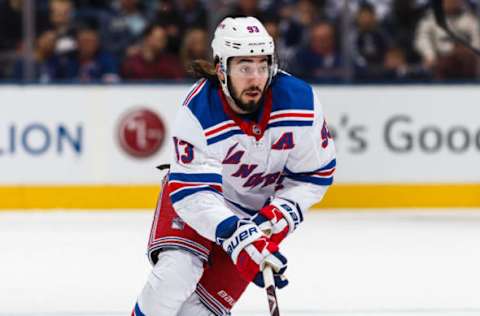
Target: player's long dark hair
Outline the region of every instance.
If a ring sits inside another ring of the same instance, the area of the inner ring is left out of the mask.
[[[218,85],[220,84],[218,77],[217,77],[215,65],[216,65],[217,61],[213,63],[209,61],[205,60],[197,59],[199,60],[194,60],[191,64],[190,68],[190,72],[192,73],[195,78],[205,78]]]

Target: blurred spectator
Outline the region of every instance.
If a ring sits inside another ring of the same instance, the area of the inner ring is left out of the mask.
[[[288,47],[285,43],[284,39],[281,37],[280,32],[279,26],[278,19],[272,16],[273,17],[267,17],[263,22],[264,25],[267,31],[274,40],[276,55],[277,53],[278,64],[281,69],[288,71],[295,53],[295,47]]]
[[[238,17],[253,16],[262,21],[265,17],[265,12],[260,8],[259,4],[259,0],[239,0],[237,1],[232,1],[230,6],[227,7],[227,11],[222,13],[218,22],[228,16],[233,17]]]
[[[477,66],[479,61],[475,54],[463,45],[454,42],[452,50],[449,54],[438,57],[434,70],[434,78],[440,80],[450,79],[455,80],[466,80],[475,78],[477,74]]]
[[[5,50],[14,50],[17,48],[22,37],[22,8],[23,0],[8,0],[0,2],[0,51]]]
[[[338,19],[345,11],[345,4],[349,9],[348,13],[352,16],[356,15],[357,11],[362,5],[367,4],[371,5],[377,13],[379,20],[383,21],[390,13],[392,6],[393,0],[348,0],[347,2],[335,0],[327,0],[325,5],[325,9],[327,14],[330,19]]]
[[[56,34],[52,31],[46,31],[37,38],[34,53],[34,79],[44,83],[50,82],[55,76],[54,52],[56,39]],[[25,65],[23,57],[19,57],[15,63],[13,74],[13,78],[19,81],[23,79],[23,74]]]
[[[122,58],[127,47],[135,43],[136,40],[140,37],[146,26],[147,20],[140,8],[138,0],[121,0],[116,2],[116,4],[104,23],[102,23],[102,43],[104,48],[115,55],[118,58]]]
[[[315,0],[298,0],[296,5],[295,16],[297,21],[306,29],[310,28],[316,21],[321,19],[325,19],[325,16],[323,14],[323,8],[317,4]]]
[[[399,47],[393,47],[388,49],[385,55],[383,65],[383,69],[381,79],[391,81],[406,81],[415,79],[418,80],[424,80],[429,79],[429,75],[423,67],[415,65],[411,65],[407,63],[406,55],[403,49]]]
[[[414,48],[415,30],[419,21],[427,7],[425,1],[419,0],[393,0],[391,12],[389,16],[384,21],[383,25],[395,43],[395,45],[403,48],[408,62],[418,63],[421,58]]]
[[[343,62],[336,46],[335,37],[335,31],[332,24],[325,22],[320,22],[312,27],[309,45],[300,50],[296,55],[295,66],[291,68],[291,72],[309,80],[322,81],[337,81],[343,78]]]
[[[296,3],[288,1],[279,7],[278,11],[278,15],[280,20],[278,24],[279,28],[280,37],[285,45],[290,48],[294,49],[301,45],[305,33],[302,25],[297,21],[296,16]]]
[[[447,34],[437,27],[431,10],[427,10],[430,0],[211,0],[35,0],[36,39],[34,53],[36,78],[44,82],[57,79],[94,80],[117,80],[115,60],[122,60],[122,72],[128,79],[183,79],[193,59],[210,59],[209,46],[205,44],[208,31],[225,15],[241,16],[253,15],[260,18],[275,41],[280,67],[308,80],[333,81],[349,78],[352,69],[357,80],[457,79],[462,80],[476,78],[477,58],[465,48],[453,42]],[[22,48],[22,7],[24,0],[0,0],[0,78],[21,78],[24,65],[19,58]],[[478,0],[443,0],[449,23],[456,33],[468,40],[475,46],[480,47],[480,32],[477,19],[469,10],[477,8]],[[82,25],[99,30],[97,34],[77,35],[77,28]],[[145,36],[147,24],[157,25],[161,28]],[[102,75],[104,68],[115,75]],[[353,69],[343,68],[353,62]],[[347,54],[351,54],[353,60],[346,60]],[[113,58],[105,52],[113,53]],[[52,39],[55,43],[52,52]],[[83,38],[82,44],[76,42]]]
[[[157,7],[154,13],[152,20],[153,24],[163,26],[167,34],[168,38],[168,43],[166,49],[169,52],[173,54],[178,54],[180,49],[183,24],[182,16],[181,15],[177,8],[174,0],[158,0]]]
[[[375,14],[374,7],[368,4],[365,4],[359,8],[356,18],[357,32],[354,43],[356,54],[355,62],[357,67],[356,77],[363,79],[375,79],[379,75],[388,45],[388,38],[381,28],[380,28]]]
[[[153,25],[148,27],[144,33],[143,41],[141,49],[133,55],[126,58],[123,63],[122,68],[122,74],[125,79],[143,79],[147,80],[158,79],[182,79],[184,76],[184,71],[179,59],[174,55],[165,51],[168,43],[168,36],[165,28],[158,25]]]
[[[194,28],[198,28],[207,30],[208,26],[208,14],[206,9],[204,5],[201,1],[197,0],[180,0],[179,7],[179,12],[182,17],[182,24],[183,30],[186,30]]]
[[[279,36],[278,43],[286,49],[287,53],[285,54],[290,54],[297,50],[301,46],[307,42],[310,36],[310,29],[313,24],[319,20],[324,19],[323,1],[315,0],[297,0],[293,1],[289,0],[283,0],[276,3],[277,16],[270,14],[266,15],[266,20],[272,19],[273,16],[278,18],[278,26]]]
[[[55,48],[55,52],[58,54],[66,54],[72,52],[76,49],[76,32],[73,20],[73,3],[69,0],[50,0],[49,5],[49,30],[55,31],[57,38]]]
[[[377,12],[378,18],[381,21],[385,20],[385,18],[389,16],[391,12],[393,0],[369,0],[365,1],[367,2],[375,8],[375,12]]]
[[[208,14],[204,4],[198,0],[159,0],[156,7],[152,18],[153,24],[157,24],[165,27],[168,35],[168,44],[167,51],[174,54],[179,54],[180,49],[185,32],[192,28],[199,28],[207,30],[208,26]]]
[[[83,28],[78,31],[77,39],[78,45],[76,52],[64,57],[62,56],[57,56],[56,59],[55,79],[72,80],[83,82],[89,82],[100,81],[109,83],[118,81],[118,67],[115,59],[110,53],[103,51],[100,47],[99,36],[96,30],[89,28]]]
[[[101,10],[105,10],[105,11],[110,9],[111,3],[113,1],[107,0],[74,0],[74,4],[77,9],[85,9],[83,8],[90,9]]]
[[[386,53],[384,61],[384,69],[383,78],[390,80],[399,80],[406,78],[407,71],[408,67],[405,56],[404,52],[399,48],[390,48]]]
[[[12,67],[16,59],[16,51],[21,46],[22,32],[22,0],[2,0],[0,3],[0,78],[8,78],[12,71]]]
[[[191,29],[185,34],[180,52],[181,61],[183,66],[184,71],[187,73],[190,71],[192,61],[199,59],[204,60],[210,60],[211,58],[209,49],[208,36],[207,32],[205,30],[197,28],[198,29]]]
[[[422,57],[424,65],[427,69],[433,70],[439,58],[450,56],[455,60],[461,59],[464,54],[465,50],[454,49],[455,47],[453,40],[436,24],[433,13],[429,12],[419,23],[417,30],[415,41],[415,46]],[[480,47],[480,35],[476,19],[473,15],[463,8],[463,4],[461,0],[443,0],[444,7],[447,21],[453,31],[468,41],[476,47]]]

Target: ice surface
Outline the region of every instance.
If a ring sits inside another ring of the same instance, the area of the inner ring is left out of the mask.
[[[288,275],[291,285],[278,292],[281,316],[313,315],[334,316],[463,316],[480,315],[480,211],[465,210],[391,211],[364,212],[344,211],[311,212],[298,231],[287,239],[282,247],[289,260]],[[144,253],[152,215],[151,211],[119,212],[87,212],[76,211],[34,212],[0,212],[0,316],[7,316],[107,316],[128,315],[150,268]],[[268,315],[264,290],[251,286],[234,309],[233,315]]]

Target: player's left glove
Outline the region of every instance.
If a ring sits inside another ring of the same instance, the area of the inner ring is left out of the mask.
[[[257,214],[252,217],[252,221],[257,224],[264,233],[270,236],[270,240],[278,244],[290,233],[294,231],[303,220],[303,216],[299,206],[295,202],[280,198],[275,198],[272,202],[261,209]]]
[[[216,231],[216,241],[226,252],[231,258],[233,262],[244,279],[257,285],[263,288],[264,284],[262,271],[267,264],[273,269],[275,285],[279,288],[286,286],[289,282],[282,276],[287,267],[287,259],[280,252],[277,244],[270,241],[268,237],[260,231],[259,227],[250,220],[246,219],[240,219],[236,216],[232,216],[219,224]]]

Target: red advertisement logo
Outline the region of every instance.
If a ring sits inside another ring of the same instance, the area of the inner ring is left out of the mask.
[[[138,158],[145,158],[154,155],[160,148],[164,142],[165,134],[165,127],[163,122],[159,115],[152,111],[146,108],[137,108],[125,114],[120,120],[118,133],[121,147],[129,154]]]

